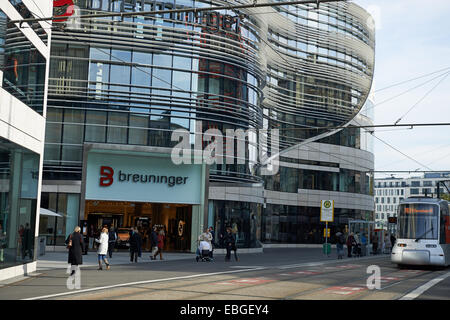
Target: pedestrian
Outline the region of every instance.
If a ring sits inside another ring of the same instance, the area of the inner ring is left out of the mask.
[[[110,265],[107,259],[106,258],[107,252],[108,254],[108,246],[109,242],[108,229],[104,227],[101,232],[99,239],[95,239],[95,242],[99,243],[97,252],[98,256],[98,262],[99,266],[98,270],[102,270],[102,259],[104,263],[105,261],[106,269],[108,270],[110,269]]]
[[[108,252],[109,258],[112,258],[112,253],[115,247],[117,239],[117,234],[112,226],[110,232],[109,230],[108,239]]]
[[[386,233],[384,241],[385,245],[385,252],[383,253],[386,253],[390,254],[391,252],[392,244],[390,238],[390,236]]]
[[[212,242],[213,238],[211,232],[210,234],[209,228],[205,228],[204,233],[201,234],[198,239],[199,241],[203,241],[201,240],[208,242],[210,248],[210,252],[209,255],[212,259]]]
[[[31,259],[34,257],[32,256],[33,252],[32,248],[33,244],[33,238],[29,223],[26,223],[24,232],[23,237],[23,244],[22,242],[23,248],[22,255],[22,259],[26,259],[25,258],[28,253],[30,259]]]
[[[366,234],[363,233],[361,237],[361,249],[362,253],[361,255],[365,256],[367,253],[367,239]]]
[[[151,244],[151,253],[150,258],[151,260],[155,260],[156,259],[155,257],[158,250],[158,235],[157,228],[158,227],[154,226],[152,232],[150,236]]]
[[[212,226],[210,226],[209,229],[209,231],[211,235],[211,258],[213,258],[213,252],[216,245],[215,242],[215,233]]]
[[[229,226],[224,237],[224,243],[226,247],[227,255],[226,253],[225,261],[230,261],[231,255],[231,251],[234,250],[234,252],[235,260],[238,261],[236,243],[236,239],[233,233],[232,234],[232,230]]]
[[[130,245],[130,262],[133,262],[133,260],[136,264],[138,260],[139,253],[141,250],[142,243],[142,239],[139,233],[135,228],[131,228]]]
[[[352,257],[352,247],[355,242],[353,231],[352,234],[351,232],[347,238],[346,244],[347,248],[348,256],[349,258]]]
[[[336,245],[337,251],[338,259],[343,259],[344,251],[345,238],[343,233],[338,229],[338,231],[336,234],[337,241]]]
[[[396,238],[392,232],[390,236],[391,244],[391,251],[394,246],[396,242]]]
[[[70,234],[66,240],[66,244],[68,249],[69,249],[68,254],[68,262],[71,266],[71,276],[75,274],[79,267],[78,266],[82,264],[82,255],[84,244],[83,238],[80,233],[81,229],[79,226],[76,226],[73,233]]]
[[[94,248],[95,231],[94,225],[91,224],[89,230],[89,241],[88,250]]]
[[[356,232],[356,234],[354,234],[353,252],[354,253],[356,257],[361,257],[361,244],[359,234],[359,232]]]
[[[1,223],[0,226],[0,263],[3,263],[4,261],[4,249],[8,248],[7,247],[7,237],[6,230],[5,232]]]
[[[378,250],[378,238],[377,233],[374,233],[372,239],[372,246],[373,252],[372,252],[374,255],[377,254]]]
[[[159,232],[158,237],[158,249],[154,256],[153,255],[153,260],[155,260],[157,255],[159,254],[160,256],[160,260],[163,260],[162,254],[164,246],[165,236],[164,230],[162,228]]]
[[[25,229],[23,225],[20,225],[18,232],[19,237],[18,238],[18,254],[16,255],[19,255],[19,253],[22,253],[24,249],[23,245],[24,241],[23,242],[24,237],[24,233]]]

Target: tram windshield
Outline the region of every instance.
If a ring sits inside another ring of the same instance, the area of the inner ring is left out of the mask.
[[[398,238],[407,239],[414,239],[417,241],[421,239],[431,239],[435,240],[438,239],[439,227],[438,229],[439,206],[431,204],[420,204],[401,204],[399,207],[398,218],[399,216],[398,227]]]

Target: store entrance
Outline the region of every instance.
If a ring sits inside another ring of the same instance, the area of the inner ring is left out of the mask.
[[[165,247],[165,251],[189,252],[191,244],[191,235],[192,205],[183,204],[131,202],[119,201],[107,201],[87,200],[85,207],[85,215],[84,219],[87,220],[89,228],[93,228],[94,232],[98,234],[103,226],[114,227],[115,231],[119,230],[122,232],[133,227],[138,229],[143,240],[143,250],[150,250],[150,236],[152,228],[155,226],[160,230],[164,230],[166,236]]]

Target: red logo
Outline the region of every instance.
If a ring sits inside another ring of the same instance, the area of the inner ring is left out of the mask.
[[[114,178],[113,180],[114,171],[111,167],[107,166],[101,166],[100,169],[100,186],[106,187],[112,185]]]

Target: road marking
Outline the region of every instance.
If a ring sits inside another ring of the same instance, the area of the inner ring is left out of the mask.
[[[176,277],[160,279],[140,281],[113,285],[93,288],[87,289],[76,290],[60,293],[41,296],[31,298],[21,299],[24,300],[35,300],[46,299],[64,296],[91,292],[108,289],[124,287],[129,286],[147,284],[168,281],[188,279],[226,274],[240,273],[245,272],[254,271],[258,271],[266,268],[255,268],[253,269],[246,269],[230,271],[219,272],[203,274],[198,274],[187,276]]]
[[[418,297],[426,291],[438,283],[450,276],[450,272],[449,272],[445,274],[429,281],[423,285],[419,287],[402,297],[398,300],[412,300]]]
[[[334,286],[326,289],[324,290],[330,293],[338,294],[342,295],[346,295],[353,294],[367,289],[363,287],[350,287],[338,286]]]
[[[214,284],[219,285],[231,285],[235,284],[240,285],[259,284],[270,282],[273,282],[274,280],[265,279],[255,278],[251,278],[247,279],[241,279],[229,280],[227,281],[214,283]]]

